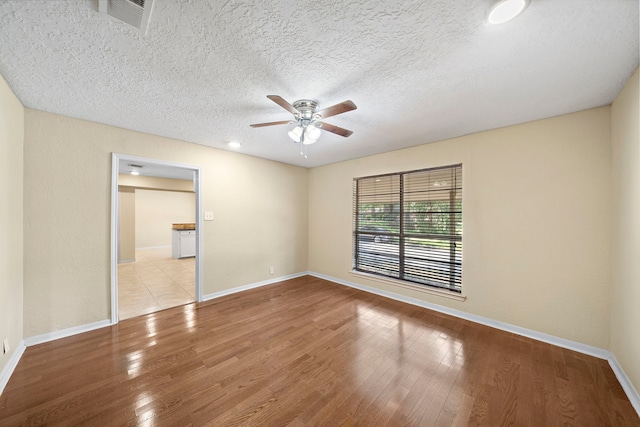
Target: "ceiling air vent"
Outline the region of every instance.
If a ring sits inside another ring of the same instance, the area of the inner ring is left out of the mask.
[[[142,33],[146,32],[147,25],[149,21],[150,15],[154,0],[99,0],[99,11],[101,14],[105,14],[139,29]]]

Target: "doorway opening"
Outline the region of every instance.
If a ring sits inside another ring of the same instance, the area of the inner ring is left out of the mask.
[[[122,154],[112,153],[111,219],[111,323],[116,324],[120,320],[195,301],[201,302],[203,297],[202,284],[202,221],[200,168],[196,166]],[[136,229],[136,222],[143,225]]]

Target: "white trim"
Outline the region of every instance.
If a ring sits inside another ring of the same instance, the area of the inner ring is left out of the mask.
[[[202,302],[204,293],[203,284],[203,280],[204,276],[203,272],[204,260],[204,213],[203,184],[202,179],[201,170],[199,167],[194,170],[193,178],[193,182],[196,198],[196,243],[196,260],[195,264],[196,269],[195,274],[196,285],[195,296],[197,302]]]
[[[0,395],[1,395],[16,367],[26,348],[23,339],[17,346],[14,351],[9,358],[7,362],[3,368],[0,372]]]
[[[268,285],[287,280],[304,276],[311,275],[309,272],[302,272],[290,275],[284,276],[263,281],[241,286],[210,294],[204,295],[203,301],[207,301],[218,298],[228,295]]]
[[[112,325],[111,320],[107,319],[101,321],[60,330],[54,331],[31,337],[25,338],[23,344],[27,347],[75,335],[110,326]]]
[[[502,330],[575,351],[602,359],[609,359],[610,352],[606,350],[574,341],[558,337],[477,315],[469,313],[410,297],[351,282],[314,272],[309,272],[310,275],[340,284],[346,286],[358,289],[392,299],[446,314],[498,329]]]
[[[135,258],[134,259],[130,259],[120,260],[119,259],[118,264],[122,264],[131,263],[136,261]]]
[[[118,253],[119,243],[118,239],[119,233],[119,194],[118,185],[119,163],[119,155],[112,152],[112,169],[111,192],[111,207],[110,230],[110,252],[111,256],[110,263],[110,290],[111,298],[110,303],[111,323],[114,324],[118,322],[118,288],[117,284],[118,266]]]
[[[196,216],[195,220],[197,232],[196,245],[196,269],[195,292],[197,302],[202,302],[203,289],[204,241],[202,208],[203,210],[201,170],[200,166],[191,165],[155,159],[116,153],[112,153],[111,209],[111,258],[110,262],[111,280],[111,324],[118,324],[118,291],[117,274],[118,262],[117,258],[119,217],[118,182],[120,160],[147,163],[190,170],[193,172],[194,191],[196,195]],[[156,248],[165,248],[171,246],[153,247]],[[153,249],[151,248],[139,248],[143,249]]]
[[[632,405],[640,417],[640,396],[621,366],[618,362],[614,355],[611,352],[608,361],[613,371],[630,401]]]
[[[400,287],[440,297],[461,301],[465,301],[468,297],[463,294],[447,290],[413,284],[409,282],[400,280],[362,272],[354,270],[350,270],[349,274],[366,279],[376,281],[394,286]]]

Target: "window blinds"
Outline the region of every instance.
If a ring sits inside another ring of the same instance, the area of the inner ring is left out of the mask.
[[[353,230],[354,270],[426,285],[461,292],[462,266],[462,164],[354,179],[354,218]]]

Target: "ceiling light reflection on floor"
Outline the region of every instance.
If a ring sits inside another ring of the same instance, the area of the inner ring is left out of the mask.
[[[187,328],[188,332],[195,332],[197,329],[197,315],[195,304],[188,304],[183,307],[183,310],[186,328]]]

